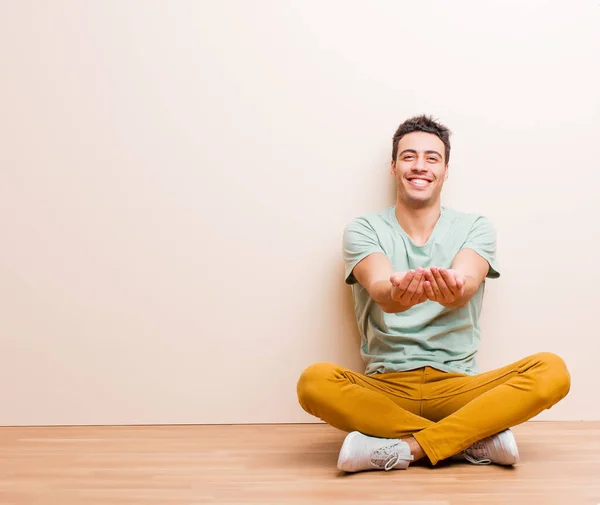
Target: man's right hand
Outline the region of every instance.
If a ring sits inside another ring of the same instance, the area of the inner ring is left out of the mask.
[[[412,270],[405,272],[393,273],[390,278],[391,285],[391,298],[404,307],[409,308],[420,303],[422,303],[428,299],[424,289],[425,269],[419,268],[416,271]]]

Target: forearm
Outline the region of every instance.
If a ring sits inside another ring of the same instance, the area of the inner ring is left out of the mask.
[[[397,301],[392,299],[392,283],[388,280],[380,280],[372,283],[368,290],[371,297],[381,308],[385,313],[396,313],[403,312],[409,309],[411,306],[406,306]]]

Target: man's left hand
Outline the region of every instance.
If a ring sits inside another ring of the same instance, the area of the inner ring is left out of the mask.
[[[455,270],[433,267],[427,269],[425,275],[424,290],[429,300],[437,302],[445,306],[452,306],[461,300],[464,294],[465,288],[465,280],[464,276]]]

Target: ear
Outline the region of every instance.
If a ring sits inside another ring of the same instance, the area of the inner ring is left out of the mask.
[[[448,178],[448,165],[445,166],[445,171],[444,180],[445,182]]]
[[[390,171],[391,175],[396,176],[396,165],[394,160],[392,160],[391,163],[391,169]]]

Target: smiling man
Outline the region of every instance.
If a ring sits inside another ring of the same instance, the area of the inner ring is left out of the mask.
[[[459,212],[441,206],[440,194],[447,176],[450,153],[449,129],[427,116],[409,118],[400,125],[393,137],[391,171],[397,189],[395,206],[356,218],[345,228],[344,236],[345,282],[351,285],[361,342],[361,354],[367,366],[364,375],[330,363],[316,363],[303,372],[298,383],[298,401],[307,412],[348,433],[340,452],[337,468],[346,471],[406,469],[412,462],[426,457],[432,465],[451,457],[477,464],[515,465],[519,459],[517,445],[510,428],[531,418],[564,398],[570,389],[570,376],[562,359],[551,353],[538,353],[499,369],[480,373],[475,359],[480,340],[479,322],[486,278],[500,277],[496,254],[496,234],[490,221],[485,216]]]

